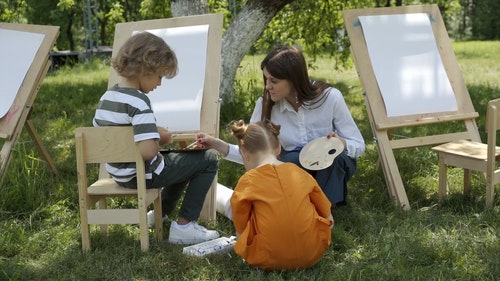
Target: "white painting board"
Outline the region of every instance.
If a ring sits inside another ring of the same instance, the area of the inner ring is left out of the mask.
[[[431,5],[413,5],[394,7],[353,9],[342,11],[346,30],[351,44],[350,48],[364,93],[365,105],[379,155],[379,162],[382,166],[389,193],[404,209],[409,209],[410,205],[400,173],[394,152],[396,150],[434,145],[460,139],[468,139],[481,142],[475,119],[479,116],[474,108],[456,58],[439,7],[435,4]],[[435,133],[431,130],[420,133],[417,129],[434,123],[463,122],[463,128],[452,127],[449,131]],[[430,79],[435,78],[424,89],[432,94],[422,94],[424,85],[420,85],[411,79]],[[418,89],[413,92],[421,94],[417,100],[412,96],[412,89],[405,89],[409,83]],[[422,56],[422,61],[410,60],[406,61],[405,56]],[[412,99],[403,99],[397,93],[407,91]],[[409,62],[419,64],[413,69],[407,70]],[[449,95],[448,83],[452,86],[453,100]],[[383,58],[373,52],[386,52]],[[386,84],[397,84],[395,91]],[[402,138],[397,135],[398,131],[405,132]],[[389,49],[391,44],[395,44],[396,49]],[[436,42],[427,42],[432,39]],[[444,77],[443,70],[448,78]],[[400,27],[405,32],[400,32]],[[379,73],[387,71],[391,73]]]
[[[0,29],[0,53],[0,85],[2,85],[2,89],[0,92],[1,103],[0,104],[0,118],[4,117],[11,107],[25,78],[26,75],[44,38],[44,34],[20,31],[14,30]]]
[[[407,14],[359,16],[359,18],[368,47],[368,51],[375,75],[385,104],[388,117],[451,111],[457,111],[457,102],[438,50],[428,14],[424,13],[412,13]]]
[[[163,78],[162,84],[153,91],[148,94],[159,126],[168,127],[169,131],[180,132],[200,131],[200,120],[203,95],[206,65],[206,55],[208,36],[208,24],[206,25],[201,25],[145,30],[164,39],[167,44],[172,48],[176,55],[179,63],[179,70],[177,75],[171,79],[167,79]]]

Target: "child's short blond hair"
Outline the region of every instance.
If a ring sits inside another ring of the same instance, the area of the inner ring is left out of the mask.
[[[115,58],[112,59],[111,64],[113,68],[117,71],[120,76],[127,78],[132,78],[142,76],[158,74],[167,78],[172,78],[177,74],[178,68],[177,58],[174,52],[163,39],[149,32],[141,32],[133,35],[123,44]]]

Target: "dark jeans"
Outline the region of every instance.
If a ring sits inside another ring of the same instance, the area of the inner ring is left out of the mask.
[[[174,152],[162,152],[164,157],[165,167],[163,171],[158,175],[153,173],[153,178],[145,183],[147,187],[163,187],[161,195],[162,199],[162,217],[171,214],[177,205],[180,198],[185,190],[185,195],[179,211],[179,216],[191,221],[194,221],[198,219],[207,193],[210,188],[218,169],[218,157],[215,152],[208,150],[200,150],[198,151]],[[123,185],[127,187],[136,187],[136,179],[135,179]]]
[[[314,177],[325,194],[332,204],[345,204],[347,201],[347,182],[355,173],[357,166],[356,160],[348,156],[345,151],[336,157],[332,165],[325,169],[316,171],[307,170],[300,165],[299,158],[300,150],[286,151],[282,149],[279,159],[284,162],[291,162],[296,164],[310,173]]]

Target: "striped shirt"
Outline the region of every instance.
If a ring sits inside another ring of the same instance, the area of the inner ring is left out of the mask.
[[[152,110],[150,101],[146,94],[134,88],[123,88],[115,85],[103,94],[97,107],[93,121],[94,127],[105,126],[132,126],[134,131],[134,141],[137,142],[152,139],[159,139],[159,135],[156,124],[156,119]],[[128,182],[136,176],[136,168],[135,163],[107,163],[106,168],[108,172],[116,182]],[[164,168],[163,156],[159,153],[149,163],[145,162],[146,172],[146,179],[152,179],[152,172],[159,174]]]

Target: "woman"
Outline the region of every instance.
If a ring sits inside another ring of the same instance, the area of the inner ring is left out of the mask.
[[[249,123],[269,119],[274,123],[281,126],[280,141],[282,149],[279,159],[284,162],[292,162],[300,166],[299,157],[301,149],[308,143],[317,138],[326,136],[339,138],[344,144],[346,150],[336,157],[332,165],[322,170],[308,172],[313,175],[333,206],[346,204],[347,183],[356,171],[356,159],[363,154],[365,147],[363,138],[339,90],[323,82],[313,81],[309,78],[306,61],[302,53],[297,48],[290,46],[281,46],[271,51],[264,59],[261,64],[265,86],[264,93],[257,101]],[[199,146],[217,149],[226,159],[236,162],[241,163],[241,156],[236,145],[231,145],[202,133],[198,137]]]

